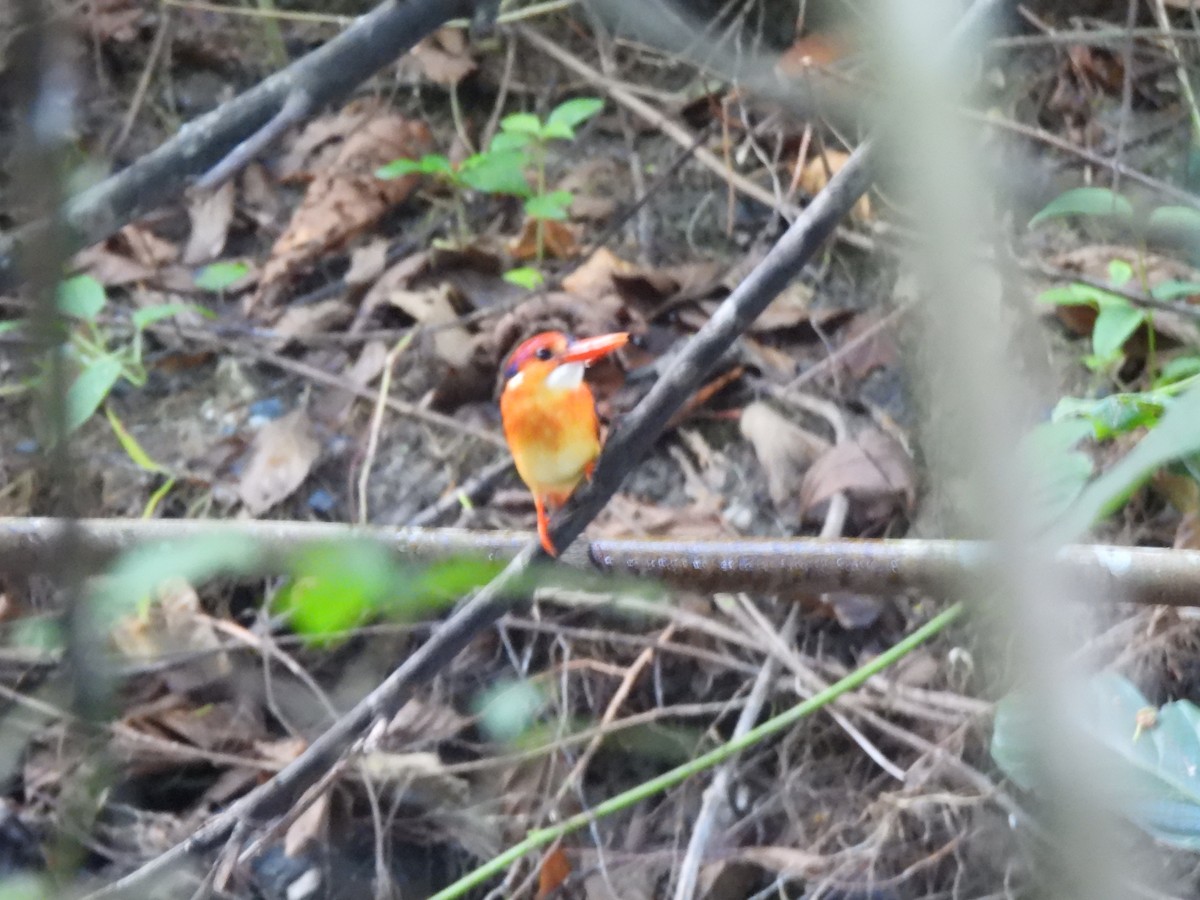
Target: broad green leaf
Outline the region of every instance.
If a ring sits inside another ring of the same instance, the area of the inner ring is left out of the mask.
[[[571,130],[596,115],[603,109],[604,101],[598,98],[581,97],[566,101],[550,112],[546,122],[546,126],[565,126]]]
[[[535,196],[526,200],[524,206],[525,211],[529,218],[547,220],[564,220],[568,218],[568,211],[573,198],[571,192],[563,190],[558,190],[549,193]]]
[[[1100,360],[1113,360],[1119,356],[1125,343],[1143,323],[1146,318],[1145,311],[1134,306],[1122,298],[1105,297],[1099,305],[1092,335],[1093,352]]]
[[[1173,300],[1183,297],[1190,297],[1200,294],[1200,282],[1181,281],[1173,280],[1161,283],[1152,288],[1150,293],[1153,298],[1166,301]]]
[[[517,286],[532,290],[542,285],[546,279],[538,269],[530,267],[521,267],[509,270],[503,274],[503,280]]]
[[[66,418],[66,425],[68,433],[75,430],[87,421],[105,399],[121,375],[122,367],[120,360],[113,356],[104,356],[90,362],[83,368],[69,387],[65,396]]]
[[[1049,220],[1069,216],[1111,217],[1126,220],[1133,219],[1133,207],[1125,197],[1106,188],[1092,187],[1083,187],[1066,191],[1053,200],[1030,220],[1029,227],[1035,227]]]
[[[485,193],[513,194],[519,196],[528,196],[530,188],[524,172],[526,163],[525,154],[518,150],[508,150],[474,155],[464,162],[459,171],[460,180],[473,190]]]
[[[501,152],[527,148],[534,139],[534,136],[527,133],[499,131],[492,139],[487,152]]]
[[[132,316],[133,323],[137,329],[141,330],[155,323],[187,311],[199,309],[191,304],[177,303],[161,304],[141,308],[135,311]]]
[[[165,473],[167,470],[157,462],[145,451],[137,440],[125,427],[110,405],[105,404],[105,411],[109,424],[122,447],[132,462],[144,471],[155,473]]]
[[[500,128],[506,132],[536,136],[541,128],[541,122],[536,115],[528,113],[515,113],[507,116],[500,121]]]
[[[1200,384],[1167,401],[1166,409],[1159,421],[1125,457],[1085,488],[1078,500],[1056,524],[1053,539],[1062,543],[1077,540],[1100,518],[1115,510],[1148,478],[1160,467],[1174,460],[1200,453]]]
[[[106,294],[103,285],[91,275],[77,275],[60,283],[57,293],[57,305],[60,311],[75,318],[86,320],[93,320],[103,308],[106,302]]]
[[[225,261],[210,264],[204,267],[196,277],[194,283],[198,289],[215,293],[228,289],[249,275],[250,267],[245,261]]]
[[[0,334],[10,333],[28,327],[28,321],[20,318],[11,320],[0,322]]]
[[[1123,676],[1107,672],[1089,680],[1067,722],[1086,740],[1089,761],[1100,773],[1096,799],[1116,806],[1116,811],[1158,840],[1179,848],[1200,850],[1200,707],[1186,700],[1175,701],[1157,709]],[[1039,755],[1055,746],[1041,739],[1037,700],[1027,694],[1010,694],[998,704],[991,749],[993,758],[1009,778],[1026,790],[1039,791],[1052,768]]]
[[[421,163],[417,160],[406,158],[399,158],[376,169],[374,175],[381,180],[390,180],[422,172]]]

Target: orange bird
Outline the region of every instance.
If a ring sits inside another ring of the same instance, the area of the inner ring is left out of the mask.
[[[558,555],[549,534],[547,510],[562,506],[583,477],[590,476],[600,449],[599,426],[593,394],[583,380],[586,366],[625,345],[630,337],[624,331],[576,341],[558,331],[540,333],[520,344],[508,359],[504,372],[505,383],[500,402],[504,432],[518,472],[534,497],[541,546],[552,556]]]

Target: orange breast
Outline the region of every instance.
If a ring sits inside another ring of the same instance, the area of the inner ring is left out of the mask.
[[[531,363],[506,386],[500,401],[504,431],[519,474],[530,490],[555,505],[563,503],[600,453],[599,428],[593,397],[589,388],[583,384],[567,389],[550,389],[545,384],[545,378],[553,368],[553,363]]]

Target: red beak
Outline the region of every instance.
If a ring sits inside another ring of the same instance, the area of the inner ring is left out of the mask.
[[[582,362],[589,364],[623,347],[629,341],[629,334],[625,332],[617,332],[571,342],[565,353],[559,356],[556,361],[560,363]]]

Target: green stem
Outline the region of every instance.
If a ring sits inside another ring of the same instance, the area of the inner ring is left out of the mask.
[[[920,645],[942,631],[962,615],[964,608],[961,602],[951,606],[900,642],[822,691],[753,729],[746,734],[640,785],[599,804],[590,810],[573,816],[554,826],[531,831],[525,839],[434,895],[428,900],[454,900],[493,876],[502,872],[526,854],[550,844],[567,834],[583,829],[591,823],[665,791],[702,772],[718,765],[767,737],[782,731],[801,719],[823,708],[844,694],[862,685],[870,678],[897,662]]]

